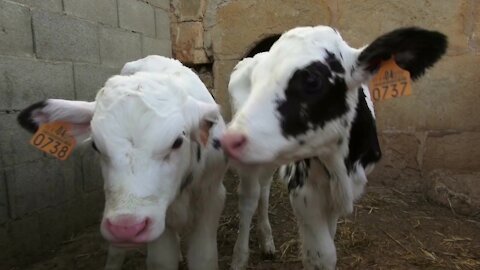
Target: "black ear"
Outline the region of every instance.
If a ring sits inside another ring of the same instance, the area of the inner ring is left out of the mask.
[[[381,36],[375,40],[361,52],[358,58],[358,64],[373,73],[377,71],[381,62],[388,59],[393,55],[398,65],[404,69],[409,71],[412,79],[415,79],[423,75],[427,68],[431,67],[436,62],[437,62],[446,51],[447,47],[447,37],[443,34],[439,32],[427,30],[415,27],[410,27],[406,28],[401,28],[388,33]]]
[[[32,133],[34,133],[38,130],[39,126],[38,122],[34,120],[34,114],[38,114],[46,105],[47,107],[47,102],[45,101],[41,101],[36,103],[35,103],[24,109],[20,112],[17,118],[19,125],[28,131]]]

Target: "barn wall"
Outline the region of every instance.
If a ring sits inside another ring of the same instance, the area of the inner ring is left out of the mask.
[[[102,179],[90,146],[81,147],[68,161],[63,162],[50,158],[36,150],[27,143],[31,135],[19,128],[15,121],[19,110],[32,103],[47,98],[57,98],[93,100],[95,94],[109,76],[116,74],[125,62],[149,54],[171,55],[170,20],[170,0],[151,0],[147,1],[127,0],[0,0],[0,201],[0,267],[27,263],[41,256],[87,226],[99,222],[103,205]]]
[[[336,27],[351,46],[359,47],[369,43],[378,35],[398,27],[415,25],[440,31],[448,35],[450,43],[447,55],[421,79],[413,83],[413,96],[384,101],[376,104],[377,118],[384,158],[369,180],[400,188],[425,189],[432,199],[448,205],[452,203],[466,213],[473,213],[480,205],[480,180],[477,176],[480,169],[480,123],[477,105],[480,100],[480,78],[477,68],[480,64],[480,2],[475,0],[417,0],[395,1],[373,0],[358,1],[352,0],[312,0],[304,1],[286,0],[281,2],[274,0],[204,0],[198,1],[172,0],[175,18],[172,23],[173,47],[174,56],[191,65],[208,63],[212,64],[214,95],[223,108],[226,118],[230,117],[229,102],[226,90],[229,75],[235,65],[255,44],[272,34],[280,33],[295,26],[325,24]]]

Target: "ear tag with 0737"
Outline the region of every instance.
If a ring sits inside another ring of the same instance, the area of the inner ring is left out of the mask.
[[[370,82],[369,87],[372,99],[375,102],[398,97],[411,95],[411,80],[409,71],[405,70],[398,66],[393,57],[392,56],[389,60],[382,62],[381,66],[377,73]]]
[[[30,141],[31,144],[38,149],[48,154],[52,155],[58,159],[62,160],[66,160],[71,154],[76,144],[76,139],[70,134],[71,128],[71,124],[63,122],[54,122],[41,125]]]

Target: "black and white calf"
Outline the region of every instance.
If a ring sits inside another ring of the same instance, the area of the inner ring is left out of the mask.
[[[366,84],[378,70],[384,60],[394,57],[398,65],[409,71],[413,79],[418,78],[445,53],[447,45],[446,37],[440,33],[412,27],[399,29],[379,37],[369,45],[359,49],[351,48],[334,28],[324,26],[296,28],[284,33],[268,52],[240,62],[232,75],[232,79],[238,87],[230,90],[236,113],[221,141],[223,149],[237,162],[257,166],[261,165],[272,166],[295,162],[282,168],[281,173],[288,182],[291,203],[298,221],[303,253],[303,264],[306,269],[335,269],[336,257],[334,238],[338,217],[352,212],[354,200],[360,197],[367,181],[366,176],[381,156],[376,131],[373,107]]]
[[[100,157],[106,201],[100,232],[112,244],[106,269],[120,269],[125,251],[118,248],[148,244],[147,269],[177,269],[180,255],[178,236],[183,232],[188,245],[187,260],[190,269],[218,269],[216,240],[218,224],[225,198],[225,191],[222,181],[227,164],[220,148],[213,145],[213,137],[218,137],[224,132],[225,126],[217,105],[197,75],[177,61],[159,56],[151,56],[125,64],[120,75],[110,78],[98,93],[95,102],[73,101],[50,99],[32,105],[21,112],[18,118],[20,124],[33,133],[40,124],[58,121],[69,122],[73,127],[73,133],[79,142],[89,138]]]

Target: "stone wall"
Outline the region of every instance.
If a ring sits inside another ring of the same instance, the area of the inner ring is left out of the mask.
[[[351,46],[359,47],[369,43],[377,36],[398,27],[415,25],[440,31],[448,35],[450,44],[447,55],[421,79],[413,83],[413,96],[384,101],[376,104],[378,126],[384,157],[370,179],[393,187],[415,189],[426,188],[433,199],[440,202],[448,201],[448,194],[460,193],[469,199],[473,209],[480,207],[480,201],[475,194],[480,194],[480,179],[471,176],[480,170],[480,149],[477,145],[480,140],[480,123],[477,105],[480,100],[480,77],[476,69],[480,62],[480,2],[475,0],[431,0],[419,1],[415,0],[397,1],[371,0],[362,1],[348,0],[309,0],[305,1],[287,0],[202,0],[196,1],[172,0],[174,16],[172,23],[173,49],[174,56],[191,65],[212,63],[213,83],[213,94],[222,106],[226,118],[230,117],[229,102],[226,90],[229,76],[236,63],[242,58],[259,42],[270,35],[280,33],[295,26],[324,24],[336,27]],[[441,183],[450,193],[432,192]],[[442,169],[443,174],[434,173],[432,177],[429,172]],[[450,175],[439,179],[438,175]]]
[[[118,73],[122,65],[127,61],[151,54],[171,56],[170,19],[170,0],[16,0],[12,1],[0,0],[0,131],[0,264],[0,268],[27,263],[41,256],[87,226],[99,222],[103,205],[102,179],[90,146],[80,147],[68,161],[63,162],[50,158],[28,145],[30,134],[20,129],[16,123],[16,117],[19,110],[32,103],[47,98],[93,100],[95,94],[109,76]]]

